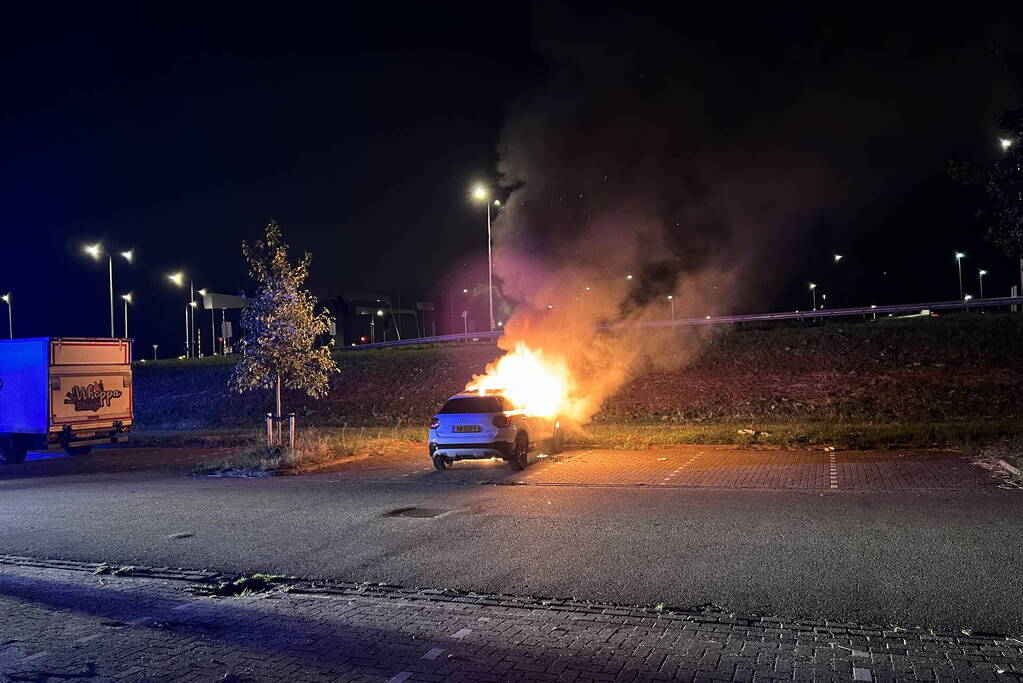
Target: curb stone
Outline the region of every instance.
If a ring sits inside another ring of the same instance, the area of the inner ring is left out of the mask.
[[[784,618],[766,615],[728,613],[714,605],[702,605],[696,608],[631,606],[500,594],[484,594],[447,588],[439,589],[412,588],[379,583],[361,583],[337,580],[313,580],[290,577],[276,577],[271,581],[287,593],[343,597],[361,596],[400,601],[474,604],[484,608],[509,608],[553,612],[568,612],[598,616],[671,622],[683,621],[706,626],[725,625],[769,629],[786,629],[829,636],[853,634],[869,637],[897,636],[925,640],[945,640],[994,647],[1021,640],[1007,635],[936,631],[932,629]],[[122,566],[93,562],[0,555],[0,564],[53,569],[114,576],[161,579],[204,585],[229,583],[250,576],[240,573],[165,567]]]

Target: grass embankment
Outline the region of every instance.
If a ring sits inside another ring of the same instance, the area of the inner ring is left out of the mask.
[[[297,432],[295,448],[269,451],[262,436],[252,433],[233,433],[227,436],[229,440],[226,445],[238,446],[237,451],[225,457],[197,464],[192,471],[197,474],[212,474],[254,470],[271,471],[291,470],[308,471],[340,459],[363,455],[376,455],[403,449],[422,438],[422,428],[369,428],[363,427],[333,429],[313,428]]]
[[[820,326],[650,332],[668,336],[679,351],[661,356],[655,366],[644,368],[608,402],[578,441],[614,447],[683,443],[832,444],[841,447],[988,444],[1004,437],[1020,437],[1023,426],[1023,315],[1006,313],[834,322]],[[355,428],[399,430],[404,438],[423,438],[427,422],[438,406],[497,355],[491,344],[343,352],[337,357],[342,370],[326,399],[316,400],[286,393],[285,408],[297,412],[300,429],[314,428],[325,435]],[[165,361],[136,365],[137,428],[154,434],[190,434],[189,438],[220,438],[242,424],[258,433],[260,416],[271,408],[269,392],[238,396],[226,390],[233,359],[212,358],[195,361]]]

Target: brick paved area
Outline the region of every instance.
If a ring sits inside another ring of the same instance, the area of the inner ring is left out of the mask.
[[[883,491],[925,489],[954,490],[996,487],[999,481],[956,452],[927,450],[873,451],[842,451],[755,449],[715,446],[673,446],[643,450],[570,450],[553,457],[542,456],[525,471],[515,472],[501,461],[461,461],[448,471],[437,474],[423,453],[412,452],[370,458],[331,468],[346,477],[371,481],[429,481],[455,484],[488,483],[543,485],[567,485],[736,488],[790,490],[874,490]]]
[[[512,471],[503,461],[463,461],[447,472],[437,474],[422,448],[411,447],[408,451],[354,459],[325,469],[354,481],[466,484],[498,483],[505,484],[683,487],[794,490],[852,490],[971,489],[997,486],[998,480],[956,452],[923,450],[827,452],[816,450],[745,449],[726,446],[679,446],[637,450],[574,449],[555,456],[533,455],[535,462],[523,472]],[[141,470],[177,470],[186,473],[195,463],[231,453],[231,448],[188,448],[132,448],[98,449],[86,456],[30,455],[30,460],[20,465],[0,468],[0,479],[44,477],[74,474],[100,474]]]
[[[290,590],[230,598],[198,597],[184,580],[133,575],[177,576],[174,571],[136,568],[121,576],[95,573],[96,565],[39,562],[32,566],[9,556],[0,560],[0,680],[5,681],[263,681],[528,681],[658,680],[1001,681],[1023,676],[1023,640],[992,635],[949,633],[827,622],[788,621],[776,618],[645,609],[380,586],[294,582]],[[193,580],[211,577],[210,572],[187,572],[180,577]]]

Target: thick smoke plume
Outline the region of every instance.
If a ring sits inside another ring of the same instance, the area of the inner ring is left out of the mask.
[[[499,139],[499,178],[508,195],[495,224],[495,269],[503,295],[518,303],[501,345],[510,351],[520,341],[568,364],[575,381],[567,413],[580,424],[590,419],[608,396],[644,366],[686,363],[711,336],[707,329],[682,335],[620,325],[653,318],[686,318],[753,310],[770,303],[807,231],[832,214],[866,201],[885,182],[883,160],[899,136],[893,128],[934,103],[923,103],[895,111],[877,98],[891,97],[919,75],[900,68],[900,41],[880,47],[855,34],[836,39],[832,23],[807,17],[805,25],[775,26],[758,38],[753,26],[764,17],[748,17],[749,25],[735,27],[732,17],[644,16],[640,12],[579,13],[553,8],[536,16],[537,44],[550,69],[543,87],[516,104]],[[953,78],[961,70],[944,60],[940,39],[932,47],[916,42],[937,75]]]

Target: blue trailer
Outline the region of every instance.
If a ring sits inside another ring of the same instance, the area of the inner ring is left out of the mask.
[[[43,338],[0,340],[0,464],[19,463],[33,450],[64,450],[70,454],[85,454],[95,445],[126,442],[133,422],[131,340],[103,338]]]

